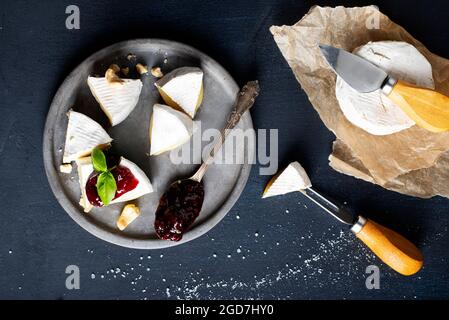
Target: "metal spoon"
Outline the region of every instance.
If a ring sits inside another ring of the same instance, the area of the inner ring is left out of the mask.
[[[207,158],[190,178],[186,179],[178,180],[172,183],[160,199],[159,205],[156,211],[156,216],[154,226],[157,234],[159,238],[167,240],[177,241],[181,240],[183,234],[192,224],[199,214],[201,210],[204,198],[204,188],[202,180],[209,166],[213,161],[214,157],[221,147],[230,131],[235,127],[244,113],[254,104],[255,100],[259,93],[259,88],[258,81],[249,81],[241,90],[236,99],[236,102],[228,120],[226,127],[221,131],[220,138],[216,140]]]

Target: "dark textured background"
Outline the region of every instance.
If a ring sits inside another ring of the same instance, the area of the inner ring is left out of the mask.
[[[112,1],[2,1],[0,5],[0,205],[0,298],[36,298],[59,299],[102,298],[108,299],[147,298],[223,298],[378,299],[449,298],[448,200],[440,198],[423,200],[397,194],[332,171],[327,162],[333,136],[322,124],[280,53],[267,29],[272,25],[291,24],[299,20],[313,4],[334,5],[336,1]],[[79,227],[60,207],[48,186],[42,160],[42,134],[46,115],[53,96],[66,75],[87,56],[106,46],[122,40],[147,37],[167,38],[187,43],[209,54],[226,68],[240,85],[254,77],[260,80],[262,92],[252,113],[255,128],[279,128],[279,160],[281,166],[298,159],[307,169],[316,187],[337,198],[346,200],[359,212],[399,231],[419,245],[426,258],[425,268],[416,276],[405,278],[389,270],[338,224],[297,194],[265,200],[259,198],[267,178],[258,174],[258,166],[254,166],[246,188],[237,204],[222,222],[206,235],[187,244],[167,250],[141,251],[123,248],[98,240]],[[449,3],[443,1],[387,1],[341,1],[348,6],[376,3],[385,14],[403,26],[432,51],[449,58]],[[65,288],[65,267],[71,264],[79,265],[81,272],[81,290],[69,291]],[[76,3],[81,9],[81,30],[65,29],[65,7]],[[379,265],[381,273],[381,290],[367,290],[365,286],[365,268],[372,264]]]

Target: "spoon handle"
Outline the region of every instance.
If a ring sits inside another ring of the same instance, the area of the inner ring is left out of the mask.
[[[221,132],[219,137],[214,144],[206,160],[202,164],[196,172],[190,179],[200,182],[203,177],[208,167],[213,161],[214,157],[221,147],[230,131],[235,127],[240,120],[243,114],[253,106],[255,100],[258,95],[260,90],[259,85],[257,80],[248,82],[241,90],[237,96],[236,101],[229,118],[226,126]]]

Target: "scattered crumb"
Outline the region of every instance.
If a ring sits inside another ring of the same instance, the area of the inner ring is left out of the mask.
[[[63,173],[70,174],[72,171],[72,165],[70,164],[64,164],[60,165],[60,172]]]
[[[123,75],[127,76],[129,73],[129,67],[124,67],[126,68],[122,68],[121,71]]]
[[[107,70],[105,73],[105,77],[108,83],[111,85],[123,84],[124,81],[116,74],[120,71],[120,67],[116,64],[112,64]]]
[[[163,62],[164,62],[165,65],[168,61],[168,59],[166,57]]]
[[[116,223],[118,229],[122,231],[138,217],[140,216],[140,208],[133,204],[127,204],[123,209],[119,218]],[[144,257],[140,257],[142,258],[141,261]]]
[[[160,68],[158,67],[154,67],[151,69],[151,73],[154,77],[159,78],[163,77],[163,74]]]
[[[127,60],[131,61],[136,59],[137,58],[135,54],[133,54],[129,53],[127,56]]]
[[[138,73],[142,75],[148,73],[148,69],[147,66],[141,65],[143,64],[138,63],[136,66],[136,71],[137,69]]]

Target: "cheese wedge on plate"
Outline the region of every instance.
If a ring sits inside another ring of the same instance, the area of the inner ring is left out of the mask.
[[[306,189],[312,186],[311,182],[307,174],[301,165],[297,162],[292,162],[281,172],[272,178],[268,183],[263,193],[262,199],[263,198],[286,194],[286,193],[295,192]]]
[[[188,141],[192,135],[194,130],[194,124],[191,118],[190,118],[182,112],[176,110],[168,106],[160,104],[154,104],[153,111],[150,123],[150,155],[158,155],[162,153],[176,148],[182,145]]]
[[[63,163],[68,163],[82,157],[89,155],[94,148],[98,146],[105,146],[109,145],[112,139],[102,127],[101,125],[84,114],[70,110],[68,113],[68,123],[63,158]]]
[[[201,69],[194,67],[182,67],[172,71],[156,82],[155,85],[166,104],[172,107],[182,111],[189,115],[193,119],[202,102],[203,96],[203,72]]]
[[[136,188],[130,191],[125,193],[118,198],[111,201],[111,204],[123,202],[133,200],[139,198],[144,195],[153,192],[153,188],[150,180],[144,172],[134,163],[128,160],[123,157],[121,157],[120,161],[119,166],[123,166],[129,169],[134,176],[139,182]]]
[[[402,110],[382,94],[380,90],[368,93],[360,93],[351,87],[339,77],[337,77],[336,86],[336,96],[342,111],[347,119],[353,124],[374,135],[386,135],[395,133],[408,128],[416,124]],[[391,41],[382,41],[378,42],[372,42],[360,47],[354,51],[355,54],[371,62],[396,78],[422,87],[434,89],[434,83],[432,73],[432,67],[428,61],[415,47],[405,42]]]
[[[135,188],[123,194],[119,197],[111,201],[110,204],[124,202],[136,199],[146,194],[153,192],[153,188],[149,179],[143,171],[134,163],[122,157],[121,157],[119,165],[128,168],[134,176],[139,182]],[[79,159],[76,161],[81,192],[81,197],[80,204],[84,209],[85,212],[89,212],[93,206],[88,200],[86,192],[86,184],[94,170],[91,159],[91,157],[85,157]]]
[[[89,76],[87,82],[90,89],[93,95],[109,119],[112,126],[114,126],[124,121],[137,105],[142,88],[142,83],[140,79],[120,79],[120,83],[112,83],[104,77],[93,77]]]

